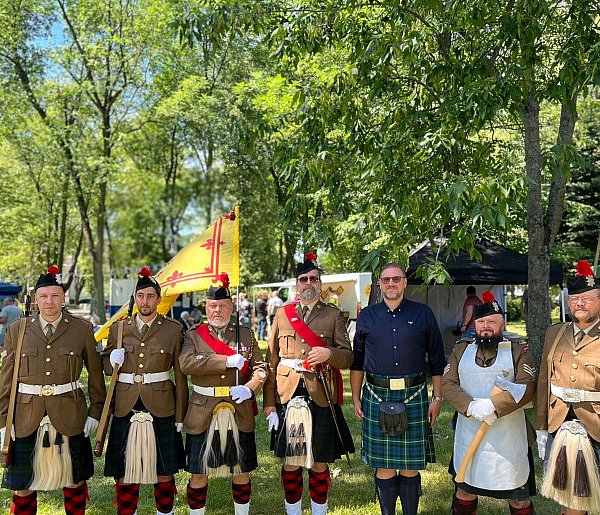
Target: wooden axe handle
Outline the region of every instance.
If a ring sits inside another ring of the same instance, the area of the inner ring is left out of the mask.
[[[490,426],[483,420],[472,442],[466,452],[460,467],[456,474],[455,481],[458,483],[464,483],[466,471],[468,466],[486,433]],[[494,385],[493,389],[490,395],[490,399],[494,395],[503,391],[498,386]]]

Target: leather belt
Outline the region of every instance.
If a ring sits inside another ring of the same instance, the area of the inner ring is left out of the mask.
[[[278,362],[282,365],[292,369],[297,372],[305,372],[310,371],[303,368],[302,364],[304,360],[297,358],[283,358]]]
[[[136,374],[130,373],[120,373],[118,377],[118,381],[123,383],[132,384],[136,383],[147,384],[165,381],[170,379],[170,374],[166,371],[163,372],[153,373]]]
[[[216,397],[230,397],[230,386],[205,387],[193,385],[193,389],[196,393],[207,396]]]
[[[390,378],[388,379],[378,378],[367,373],[366,378],[367,382],[375,386],[395,390],[401,390],[423,384],[426,379],[425,373],[415,377]]]
[[[77,381],[70,383],[54,385],[34,385],[22,383],[19,383],[18,388],[19,393],[44,396],[60,395],[81,388],[80,380]]]
[[[562,387],[551,384],[551,393],[562,400],[566,403],[593,402],[600,402],[600,392],[583,390],[572,388]]]

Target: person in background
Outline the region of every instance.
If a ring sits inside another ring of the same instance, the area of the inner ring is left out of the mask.
[[[23,312],[16,304],[15,298],[10,297],[4,298],[3,308],[0,312],[0,351],[4,345],[4,341],[6,333],[10,324],[23,316]]]
[[[265,290],[261,290],[258,295],[258,299],[255,305],[255,309],[257,325],[257,340],[266,340],[267,334],[267,308],[268,292]]]
[[[463,304],[461,330],[463,338],[475,338],[475,330],[474,307],[482,304],[481,300],[477,295],[476,288],[473,286],[468,286],[466,290],[466,297]]]

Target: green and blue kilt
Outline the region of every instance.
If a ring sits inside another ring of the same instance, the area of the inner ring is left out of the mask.
[[[187,463],[185,470],[194,474],[204,474],[208,473],[202,468],[202,457],[204,453],[208,430],[200,434],[194,435],[188,433],[186,436],[185,450],[187,459]],[[258,467],[257,458],[257,452],[254,432],[243,432],[239,431],[240,461],[241,472],[244,473],[254,470]]]
[[[2,487],[11,490],[27,490],[33,479],[33,457],[37,435],[37,430],[28,436],[23,438],[17,438],[13,443],[12,449],[11,462],[4,474],[2,483]],[[92,477],[94,470],[92,450],[89,437],[85,437],[83,433],[69,437],[69,447],[72,461],[73,479],[73,483],[76,484]]]
[[[185,467],[185,455],[181,433],[176,432],[174,415],[166,417],[158,417],[153,415],[153,422],[156,442],[157,456],[157,475],[173,475]],[[124,417],[113,417],[111,425],[105,460],[104,476],[111,477],[118,479],[123,478],[125,473],[125,452],[130,425],[130,420],[134,413],[133,411]]]
[[[379,402],[364,384],[362,392],[363,427],[362,438],[362,459],[368,465],[375,468],[410,470],[424,470],[428,463],[435,463],[435,455],[432,432],[428,422],[428,398],[427,387],[423,388],[419,394],[406,405],[408,424],[406,431],[401,436],[388,436],[381,431],[379,420]],[[401,390],[394,390],[369,384],[374,393],[384,401],[403,401],[416,392],[423,385],[419,385]],[[395,376],[372,374],[375,378],[386,379],[396,378]],[[421,374],[415,374],[403,377],[415,377]]]
[[[352,436],[341,409],[337,404],[333,405],[342,439],[340,440],[331,411],[330,407],[320,407],[309,399],[308,403],[312,418],[312,449],[314,462],[333,463],[347,452],[351,453],[355,452]],[[285,419],[286,405],[276,404],[276,408],[279,419],[279,426],[277,432],[272,430],[270,448],[277,457],[285,458],[287,439]]]

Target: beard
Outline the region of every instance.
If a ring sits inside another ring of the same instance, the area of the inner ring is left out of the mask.
[[[484,336],[477,335],[475,339],[475,343],[481,348],[485,350],[497,348],[498,344],[504,339],[501,335],[493,335],[488,337]]]
[[[214,320],[209,320],[209,324],[215,328],[218,329],[222,329],[228,326],[230,321],[229,319],[225,320],[216,320],[212,319]]]
[[[299,291],[299,295],[302,300],[309,302],[317,298],[320,293],[320,292],[315,289],[311,289],[307,288],[300,292]]]

